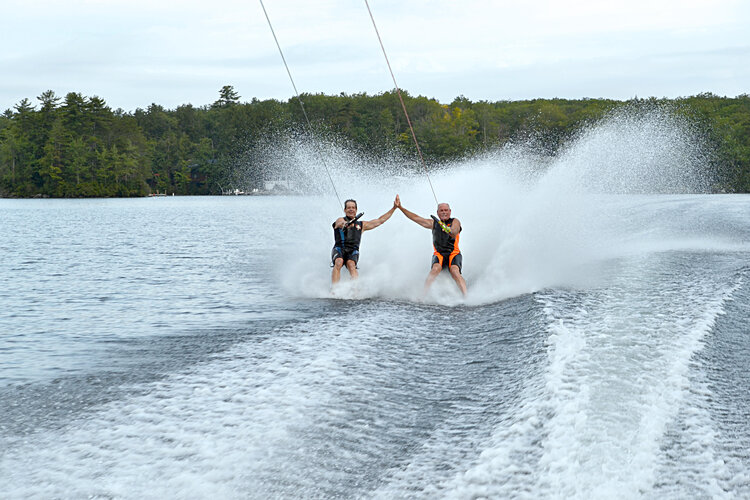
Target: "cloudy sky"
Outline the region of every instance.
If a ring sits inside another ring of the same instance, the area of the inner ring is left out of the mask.
[[[449,102],[459,94],[474,100],[515,100],[541,97],[584,98],[679,97],[705,92],[733,96],[750,92],[750,0],[368,0],[401,89]],[[214,102],[222,85],[233,85],[244,101],[253,97],[287,99],[294,94],[258,0],[3,0],[0,35],[0,111],[11,107],[25,97],[32,100],[49,88],[61,96],[71,91],[103,97],[111,107],[131,111],[155,102],[169,108],[188,103],[198,106]],[[394,88],[363,0],[263,0],[300,92],[347,93],[365,92],[373,94]]]

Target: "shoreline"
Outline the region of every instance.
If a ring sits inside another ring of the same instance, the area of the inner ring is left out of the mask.
[[[224,193],[220,194],[199,194],[153,193],[141,196],[121,196],[99,197],[95,196],[87,197],[56,197],[44,194],[37,194],[33,196],[16,196],[0,195],[0,199],[16,199],[20,200],[45,199],[63,200],[66,199],[74,200],[93,199],[125,199],[156,198],[166,197],[209,196],[225,196],[229,197],[238,196],[301,196],[303,193],[295,192],[282,192],[260,191],[258,192]]]

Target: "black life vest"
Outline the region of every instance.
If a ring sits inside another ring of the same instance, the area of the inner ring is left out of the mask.
[[[451,255],[455,255],[459,253],[459,236],[463,228],[460,229],[459,233],[453,238],[441,228],[441,227],[438,223],[433,221],[432,233],[434,250],[436,254]],[[450,228],[454,219],[450,217],[447,221],[443,221],[448,228]]]
[[[350,254],[354,251],[358,251],[361,239],[362,233],[363,222],[358,221],[350,225],[339,229],[335,229],[335,221],[332,225],[334,232],[335,246]],[[343,218],[347,222],[351,220],[348,216]]]

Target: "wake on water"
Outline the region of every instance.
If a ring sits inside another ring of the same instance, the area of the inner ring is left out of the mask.
[[[664,108],[623,108],[583,131],[554,157],[540,155],[533,141],[509,144],[500,149],[430,171],[431,180],[440,202],[448,202],[464,228],[460,241],[469,293],[464,299],[447,273],[442,273],[426,297],[422,297],[423,283],[429,268],[432,249],[430,233],[396,212],[386,224],[363,235],[358,282],[347,282],[348,272],[342,271],[342,281],[333,291],[333,298],[380,298],[454,305],[482,305],[553,286],[584,284],[602,277],[596,272],[605,261],[653,246],[685,245],[685,241],[672,241],[648,220],[639,221],[636,213],[628,213],[627,195],[707,192],[710,184],[705,147],[690,123]],[[422,168],[405,164],[395,156],[371,161],[332,141],[303,141],[287,138],[265,148],[267,162],[307,192],[296,207],[304,222],[296,228],[305,247],[284,256],[287,265],[281,279],[288,293],[305,297],[331,297],[330,274],[325,264],[332,242],[330,223],[342,213],[331,187],[329,173],[341,198],[357,198],[359,210],[367,212],[363,220],[374,219],[389,209],[398,192],[405,207],[425,217],[435,212],[434,198]]]
[[[414,484],[426,486],[416,497],[478,498],[543,497],[586,498],[625,498],[651,495],[678,498],[693,495],[718,498],[746,492],[745,453],[724,442],[721,417],[717,417],[708,380],[711,369],[695,360],[722,313],[746,280],[747,269],[737,273],[736,262],[723,256],[749,250],[747,241],[688,217],[696,194],[710,192],[709,157],[699,135],[688,122],[666,109],[623,109],[582,131],[553,158],[539,154],[532,141],[507,147],[431,171],[431,179],[440,201],[448,202],[465,229],[460,240],[469,293],[464,299],[444,272],[426,297],[420,297],[432,250],[430,233],[397,213],[385,225],[363,236],[359,281],[342,283],[335,293],[342,298],[373,298],[444,305],[481,306],[528,294],[543,312],[544,361],[541,377],[527,379],[514,407],[496,425],[476,456],[467,462],[456,459],[455,474],[430,470],[449,444],[435,443],[439,451],[426,448],[375,493],[376,498],[402,497]],[[339,194],[357,199],[368,220],[386,212],[398,192],[405,207],[423,216],[435,212],[434,199],[422,172],[417,168],[406,169],[395,162],[368,163],[345,149],[332,148],[325,153]],[[306,250],[289,257],[282,279],[288,294],[312,298],[330,297],[328,268],[324,266],[332,242],[330,222],[342,212],[331,194],[301,198],[298,203],[308,225],[298,228]],[[317,179],[316,188],[324,191],[326,178],[307,144],[286,150],[299,177]],[[722,213],[722,225],[735,217]],[[491,326],[488,337],[502,336]],[[440,476],[440,483],[424,480]]]

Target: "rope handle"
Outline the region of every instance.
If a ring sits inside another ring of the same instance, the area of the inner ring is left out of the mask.
[[[451,234],[451,228],[450,228],[443,222],[433,215],[431,215],[432,219],[440,226],[443,231],[449,234]]]

